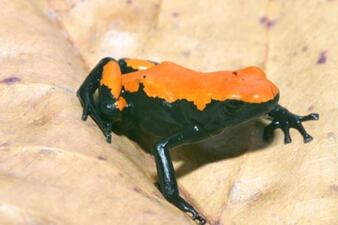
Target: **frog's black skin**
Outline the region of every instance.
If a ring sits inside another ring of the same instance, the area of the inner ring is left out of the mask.
[[[160,189],[164,197],[170,202],[185,212],[191,212],[192,218],[200,224],[205,224],[206,220],[186,201],[180,196],[175,176],[173,165],[170,157],[169,150],[183,144],[187,144],[201,141],[207,138],[246,121],[257,118],[264,115],[268,115],[273,121],[264,129],[264,137],[268,138],[276,128],[281,128],[285,136],[285,143],[290,143],[291,139],[289,133],[289,128],[295,128],[302,134],[305,143],[311,141],[312,137],[307,133],[302,125],[303,121],[312,120],[316,120],[320,117],[315,112],[306,116],[299,116],[291,113],[286,109],[278,104],[279,94],[273,100],[263,103],[257,104],[238,101],[234,100],[218,101],[214,100],[205,107],[202,111],[198,110],[193,103],[183,100],[176,101],[172,103],[166,102],[164,99],[148,97],[141,87],[137,92],[132,93],[122,90],[121,95],[128,101],[128,106],[121,111],[113,107],[115,101],[107,87],[99,85],[103,66],[113,58],[103,58],[90,73],[78,91],[77,94],[83,107],[83,112],[82,119],[86,120],[89,114],[94,119],[105,135],[107,142],[111,141],[111,132],[113,131],[118,134],[124,134],[131,130],[135,130],[155,136],[157,140],[151,150],[155,158]],[[118,61],[122,74],[135,71],[127,66],[123,58]],[[99,88],[99,96],[97,100],[94,99],[94,93]]]

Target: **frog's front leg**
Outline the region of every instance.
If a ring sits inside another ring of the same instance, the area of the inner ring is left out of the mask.
[[[274,130],[275,129],[280,127],[284,134],[284,141],[287,145],[287,143],[291,143],[292,140],[290,136],[289,130],[290,128],[294,128],[298,130],[301,134],[303,136],[304,140],[305,143],[309,142],[314,139],[306,132],[306,131],[302,124],[302,122],[310,120],[318,120],[319,118],[319,114],[317,113],[312,113],[305,116],[301,116],[294,114],[290,112],[285,108],[279,105],[277,105],[273,110],[268,113],[268,115],[272,118],[272,122],[264,129],[264,138],[267,139],[271,136]]]
[[[115,60],[107,57],[100,60],[99,62],[89,74],[77,92],[77,95],[83,107],[82,120],[86,120],[89,114],[100,128],[103,132],[106,138],[107,142],[110,142],[111,138],[111,122],[104,119],[102,114],[95,103],[94,98],[94,94],[98,88],[100,84],[100,80],[102,76],[102,72],[105,65],[109,62]]]
[[[154,146],[152,151],[155,158],[160,189],[164,197],[170,202],[180,209],[185,212],[191,212],[193,220],[197,220],[199,224],[205,224],[206,220],[186,201],[179,195],[179,191],[177,185],[173,166],[172,161],[169,154],[169,150],[179,145],[203,138],[205,134],[201,130],[198,126],[194,126],[162,140]]]

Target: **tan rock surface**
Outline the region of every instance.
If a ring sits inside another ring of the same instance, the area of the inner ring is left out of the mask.
[[[306,128],[315,138],[311,143],[304,145],[300,136],[296,131],[292,132],[293,144],[284,145],[281,131],[277,131],[272,143],[264,143],[261,138],[263,125],[260,121],[243,126],[228,134],[218,137],[206,143],[174,150],[173,155],[181,193],[202,212],[212,225],[329,225],[338,224],[338,161],[337,144],[338,122],[337,83],[338,39],[338,0],[325,0],[270,1],[266,0],[232,1],[212,0],[208,1],[110,0],[40,0],[36,1],[1,0],[0,20],[0,225],[25,224],[109,225],[114,224],[140,225],[193,224],[187,216],[165,201],[153,184],[156,179],[154,160],[126,137],[113,136],[112,145],[106,144],[100,131],[91,119],[85,123],[80,120],[81,107],[75,95],[77,89],[93,65],[103,56],[147,58],[157,61],[170,60],[195,69],[207,71],[223,69],[233,69],[249,65],[257,65],[265,68],[269,78],[277,84],[281,91],[281,103],[295,113],[304,114],[314,111],[320,113],[320,121],[304,123]]]

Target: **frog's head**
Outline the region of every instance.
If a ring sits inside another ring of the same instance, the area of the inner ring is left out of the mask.
[[[231,82],[227,87],[228,91],[228,99],[238,100],[242,101],[246,103],[264,103],[269,101],[273,99],[278,95],[279,91],[277,87],[273,83],[267,79],[265,74],[260,68],[256,67],[248,67],[243,69],[233,72],[233,78]]]
[[[233,118],[238,122],[246,120],[257,117],[270,111],[277,104],[279,97],[279,91],[277,87],[270,81],[266,77],[264,72],[260,69],[256,67],[248,67],[243,69],[233,72],[233,79],[231,80],[231,84],[227,86],[227,99],[223,105],[225,114]]]
[[[252,119],[257,118],[271,111],[276,105],[279,99],[279,95],[277,94],[272,100],[264,102],[258,103],[250,103],[237,100],[230,100],[224,101],[222,105],[223,111],[223,117],[226,123],[235,125]]]

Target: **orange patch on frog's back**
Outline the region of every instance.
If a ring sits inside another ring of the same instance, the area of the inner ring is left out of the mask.
[[[203,110],[211,100],[225,101],[226,100],[239,100],[250,103],[262,103],[273,99],[279,93],[278,89],[273,83],[266,79],[264,72],[256,67],[249,67],[234,72],[228,71],[222,71],[206,73],[193,71],[170,62],[164,62],[156,66],[143,71],[136,71],[122,76],[122,85],[127,92],[135,92],[139,89],[141,82],[144,87],[144,91],[148,96],[161,98],[169,102],[173,102],[177,100],[186,100],[194,103],[199,110]]]

